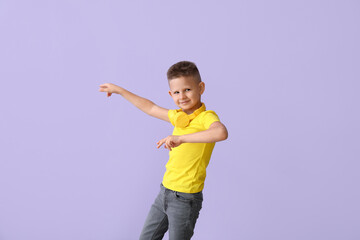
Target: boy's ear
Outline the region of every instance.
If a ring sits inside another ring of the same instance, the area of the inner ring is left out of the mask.
[[[172,97],[172,92],[170,91],[168,92],[171,97]]]
[[[203,94],[205,90],[205,83],[204,82],[200,82],[199,84],[200,90],[200,94]]]

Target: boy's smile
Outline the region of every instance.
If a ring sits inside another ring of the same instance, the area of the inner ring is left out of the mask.
[[[169,84],[170,88],[169,94],[173,99],[176,105],[182,109],[185,113],[190,114],[194,112],[197,109],[201,107],[201,96],[205,89],[205,85],[203,81],[198,83],[191,77],[180,77],[169,80]]]

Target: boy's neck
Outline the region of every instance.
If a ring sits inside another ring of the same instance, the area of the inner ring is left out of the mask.
[[[184,112],[189,115],[193,113],[194,111],[198,109],[202,106],[202,102],[200,100],[192,109],[186,110],[182,109],[183,111]]]

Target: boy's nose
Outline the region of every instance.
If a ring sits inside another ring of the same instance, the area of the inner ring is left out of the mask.
[[[187,96],[183,93],[180,93],[180,99],[185,99],[186,97]]]

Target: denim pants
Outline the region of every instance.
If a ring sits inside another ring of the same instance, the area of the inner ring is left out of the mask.
[[[187,240],[191,238],[194,232],[195,224],[202,206],[203,196],[202,192],[196,193],[183,193],[170,190],[166,188],[161,183],[160,191],[153,204],[148,215],[141,233],[140,240],[155,240],[162,239],[167,230],[169,230],[169,240]]]

